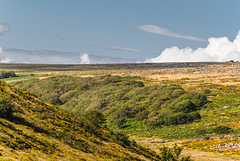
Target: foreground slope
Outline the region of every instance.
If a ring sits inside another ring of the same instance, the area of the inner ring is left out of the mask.
[[[115,134],[106,129],[98,127],[85,120],[83,120],[52,105],[46,103],[29,93],[16,88],[1,81],[0,86],[0,159],[8,158],[14,160],[28,159],[43,160],[157,160],[160,158],[154,152],[139,146],[134,142],[129,141],[124,135],[119,134]]]

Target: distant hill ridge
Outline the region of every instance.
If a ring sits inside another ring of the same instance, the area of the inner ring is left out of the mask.
[[[97,64],[40,64],[20,63],[0,63],[0,69],[16,69],[41,70],[69,70],[119,70],[142,70],[151,69],[172,68],[182,68],[199,67],[209,65],[218,64],[222,64],[222,62],[184,62],[180,63],[127,63]]]

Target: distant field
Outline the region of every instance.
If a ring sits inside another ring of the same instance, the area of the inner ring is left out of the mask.
[[[117,64],[68,64],[32,64],[4,63],[0,63],[0,69],[18,69],[37,70],[61,70],[59,71],[66,70],[127,70],[145,70],[150,69],[169,68],[178,68],[197,67],[203,66],[207,65],[220,64],[222,63],[212,62],[194,62],[190,63],[137,63]]]

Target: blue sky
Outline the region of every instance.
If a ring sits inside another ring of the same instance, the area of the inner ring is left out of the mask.
[[[141,0],[33,0],[0,0],[0,24],[8,24],[10,30],[0,35],[0,46],[4,49],[12,48],[30,50],[48,50],[67,51],[92,54],[101,56],[126,58],[131,59],[144,60],[148,58],[156,57],[160,54],[167,48],[174,46],[181,48],[189,47],[195,49],[202,47],[206,47],[208,44],[207,40],[211,37],[221,37],[226,36],[230,41],[234,40],[240,28],[240,22],[239,20],[240,12],[239,8],[240,4],[240,0]]]

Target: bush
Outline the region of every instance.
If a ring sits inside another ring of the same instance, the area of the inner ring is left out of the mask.
[[[145,110],[141,112],[140,112],[136,115],[136,119],[140,121],[141,121],[148,118],[149,111]]]
[[[121,141],[123,143],[122,146],[126,147],[126,145],[129,146],[131,142],[132,141],[130,141],[128,136],[120,132],[119,132],[115,134],[117,138],[117,141]]]
[[[196,109],[196,105],[191,102],[193,101],[188,100],[184,100],[180,102],[175,105],[175,109],[179,112],[183,112],[187,113],[188,112],[195,111]]]
[[[165,123],[165,125],[175,125],[188,123],[192,122],[197,119],[200,119],[201,117],[199,113],[197,112],[193,112],[189,114],[181,112],[177,113],[176,113],[172,115],[165,117],[164,121]]]
[[[191,161],[190,156],[180,158],[180,155],[182,151],[182,148],[177,146],[175,143],[175,146],[173,148],[169,148],[165,147],[165,146],[159,149],[160,151],[160,160],[163,161]]]
[[[219,134],[226,134],[230,132],[231,132],[231,128],[230,128],[227,126],[218,126],[214,128],[213,127],[213,132]]]
[[[207,96],[202,94],[196,93],[195,93],[192,99],[192,102],[198,107],[200,107],[207,103]]]
[[[99,127],[104,123],[105,123],[106,120],[103,114],[100,112],[96,110],[91,110],[85,113],[84,118],[85,118],[93,124],[94,126]]]
[[[8,78],[13,77],[17,77],[15,73],[13,71],[9,72],[7,72],[3,71],[0,76],[0,79]]]
[[[117,118],[119,119],[115,119],[114,124],[117,125],[118,128],[122,129],[123,128],[125,123],[126,123],[126,120],[123,118]]]
[[[80,88],[82,90],[88,90],[90,87],[88,83],[81,85]]]
[[[203,95],[210,94],[212,92],[208,89],[202,89],[199,93]]]
[[[102,83],[105,85],[111,83],[116,83],[121,81],[121,77],[119,76],[115,76],[107,75],[102,77],[103,81]]]
[[[1,98],[0,103],[0,118],[10,119],[11,118],[14,111],[12,106],[10,104],[7,99],[5,99]]]
[[[201,114],[200,116],[199,112],[193,112],[189,114],[189,117],[193,118],[192,119],[192,120],[196,120],[201,119]]]
[[[204,128],[206,127],[202,127],[198,129],[195,129],[195,134],[196,132],[197,136],[202,136],[208,133],[207,131],[208,130]]]
[[[123,84],[128,85],[133,85],[135,87],[143,87],[144,86],[143,82],[139,81],[132,80],[128,81],[127,81]]]

